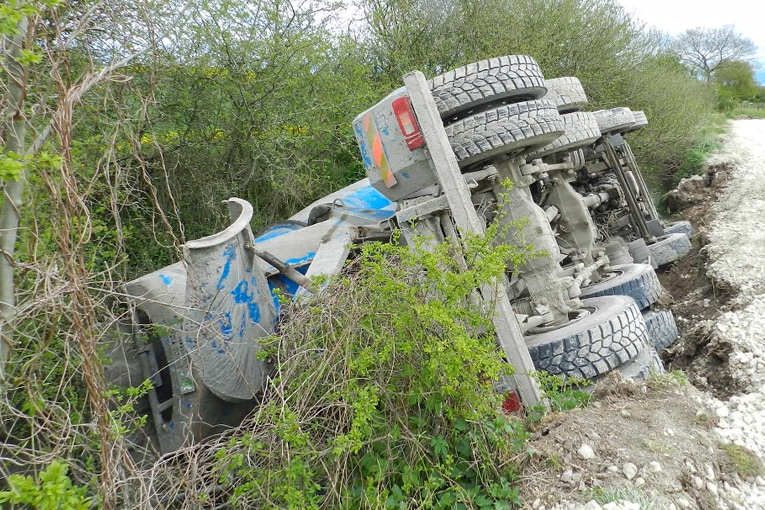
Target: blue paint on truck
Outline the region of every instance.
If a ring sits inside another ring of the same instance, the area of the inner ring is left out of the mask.
[[[226,259],[224,263],[220,278],[216,286],[219,291],[223,289],[225,280],[228,278],[231,268],[232,262],[236,259],[235,244],[230,244],[225,250],[223,254]]]
[[[365,216],[376,221],[380,221],[391,218],[395,215],[397,204],[391,201],[371,186],[366,186],[350,193],[345,197],[338,199],[342,202],[344,209],[359,216]]]
[[[231,293],[234,298],[234,302],[238,304],[246,303],[252,300],[252,294],[248,292],[249,288],[249,284],[247,280],[242,280]]]

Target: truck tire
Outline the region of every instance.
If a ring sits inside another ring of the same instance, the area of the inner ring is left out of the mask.
[[[547,93],[544,97],[552,102],[557,106],[559,113],[564,114],[581,111],[588,103],[585,91],[579,79],[575,77],[562,77],[560,78],[549,79],[545,81],[547,88]]]
[[[563,122],[553,104],[545,100],[534,100],[501,106],[475,114],[445,126],[445,130],[460,167],[462,168],[488,160],[500,154],[519,154],[533,151],[550,143],[564,132]]]
[[[433,78],[428,83],[440,114],[446,123],[456,120],[467,112],[476,113],[481,107],[486,108],[493,104],[504,102],[515,102],[538,99],[545,95],[546,89],[544,77],[536,61],[531,56],[517,55],[509,55],[481,61],[463,66]]]
[[[643,111],[633,111],[632,113],[635,119],[634,124],[624,131],[626,132],[631,132],[639,130],[648,125],[648,121],[646,116]]]
[[[647,246],[651,255],[651,260],[655,267],[661,267],[669,264],[681,258],[689,252],[691,246],[690,241],[687,235],[680,233],[672,233],[658,238],[656,242]]]
[[[581,298],[591,297],[619,295],[628,296],[634,299],[640,310],[646,309],[660,298],[664,290],[652,266],[645,264],[625,264],[618,266],[613,266],[611,270],[601,281],[588,286],[581,289]]]
[[[689,237],[693,234],[693,229],[692,224],[688,221],[676,221],[672,222],[668,222],[663,224],[665,235],[669,235],[677,233],[682,233]]]
[[[589,112],[575,112],[560,115],[564,125],[565,132],[551,143],[544,147],[527,155],[527,160],[541,158],[553,154],[571,152],[582,147],[588,146],[594,143],[601,135],[597,122],[593,114]]]
[[[553,330],[536,333],[531,330],[524,335],[532,359],[537,369],[568,378],[593,379],[610,371],[634,358],[649,342],[647,331],[641,315],[633,299],[624,296],[610,296],[581,299],[582,309],[588,311],[588,315],[568,322]]]
[[[629,252],[632,257],[634,262],[639,264],[644,263],[648,263],[651,256],[651,254],[644,240],[642,238],[629,242],[628,245]]]
[[[643,311],[643,318],[654,348],[658,351],[665,349],[673,344],[679,336],[678,328],[671,310],[662,310],[652,311]]]
[[[617,369],[624,377],[629,378],[636,382],[645,381],[652,375],[665,373],[665,369],[663,363],[656,350],[653,346],[647,345],[635,358],[620,366]]]
[[[604,110],[600,110],[594,112],[600,131],[604,135],[623,132],[635,123],[634,116],[629,108],[620,107]]]

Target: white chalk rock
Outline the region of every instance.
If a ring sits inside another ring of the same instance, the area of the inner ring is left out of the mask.
[[[632,480],[638,473],[638,469],[636,465],[632,463],[625,463],[622,468],[623,473],[628,480]]]
[[[582,444],[580,448],[576,451],[579,457],[585,460],[589,460],[595,458],[595,454],[593,450],[590,446],[586,444]]]

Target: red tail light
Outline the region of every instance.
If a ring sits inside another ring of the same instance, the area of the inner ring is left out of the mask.
[[[406,143],[410,151],[412,151],[425,145],[424,138],[419,125],[417,121],[408,98],[404,96],[396,99],[392,103],[392,107],[402,133],[404,135]]]
[[[503,411],[507,414],[512,414],[522,412],[522,407],[519,395],[514,389],[505,394],[505,399],[503,402],[502,407]]]

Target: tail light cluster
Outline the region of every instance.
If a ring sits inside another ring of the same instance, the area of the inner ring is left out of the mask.
[[[425,145],[424,137],[414,114],[411,104],[407,96],[402,96],[392,102],[392,108],[408,148],[412,151]]]

